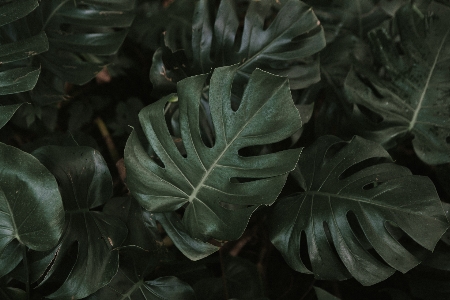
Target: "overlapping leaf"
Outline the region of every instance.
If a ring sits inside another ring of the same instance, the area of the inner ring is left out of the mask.
[[[213,148],[208,148],[201,139],[199,127],[199,106],[207,75],[191,77],[180,82],[178,88],[181,136],[188,157],[183,157],[175,145],[165,124],[164,107],[173,96],[172,94],[145,108],[140,112],[139,117],[146,136],[164,167],[160,167],[146,152],[137,137],[136,133],[132,133],[125,148],[125,163],[127,170],[127,184],[133,196],[148,210],[156,212],[174,211],[181,207],[186,206],[182,222],[188,233],[193,237],[205,241],[211,237],[222,240],[236,239],[241,235],[247,224],[249,217],[260,204],[270,205],[275,201],[285,182],[288,172],[293,169],[300,153],[300,149],[293,149],[260,156],[243,157],[238,154],[240,149],[251,146],[273,143],[288,137],[300,128],[301,124],[299,114],[292,101],[287,79],[266,73],[258,69],[253,72],[237,112],[232,110],[230,98],[232,81],[239,70],[239,65],[215,69],[211,79],[209,89],[209,101],[216,139]],[[247,182],[238,182],[239,178],[245,178]]]
[[[110,283],[91,296],[87,300],[97,300],[109,299],[114,300],[118,299],[141,300],[158,300],[175,299],[192,300],[196,299],[193,289],[186,283],[173,276],[165,277],[160,277],[153,280],[148,280],[157,264],[158,258],[156,254],[151,252],[146,252],[137,247],[124,247],[121,251],[120,263],[121,267]]]
[[[374,50],[388,77],[383,79],[368,69],[360,68],[357,72],[351,71],[346,80],[345,87],[350,101],[356,104],[364,106],[381,118],[381,122],[372,122],[368,121],[364,124],[366,129],[365,136],[390,147],[397,138],[412,134],[414,150],[421,160],[429,164],[440,164],[450,162],[450,88],[448,84],[450,77],[448,70],[450,66],[450,8],[440,4],[434,3],[429,6],[431,17],[424,17],[414,6],[408,5],[399,10],[396,16],[396,27],[400,35],[399,45],[395,44],[395,36],[389,33],[383,28],[376,29],[369,35],[374,45]],[[367,79],[357,77],[359,73]],[[361,115],[356,106],[355,111]]]
[[[21,261],[23,246],[34,250],[41,251],[48,250],[56,245],[63,231],[64,219],[63,205],[56,181],[50,172],[36,159],[32,156],[14,147],[0,143],[0,277],[10,272]]]
[[[0,129],[9,121],[14,114],[17,109],[22,105],[20,104],[10,104],[12,105],[7,105],[1,106],[0,104]]]
[[[47,51],[48,45],[46,34],[42,31],[30,36],[11,36],[5,33],[14,25],[18,26],[29,27],[24,23],[18,23],[18,21],[26,16],[38,7],[38,0],[19,0],[0,3],[0,95],[12,94],[31,90],[35,85],[38,79],[40,71],[39,66],[29,66],[17,64],[12,64],[8,64],[24,60],[37,54]],[[24,31],[28,30],[23,27]]]
[[[252,73],[257,67],[275,74],[289,77],[291,89],[300,89],[320,80],[318,60],[312,56],[326,46],[322,28],[320,23],[311,9],[301,1],[295,0],[284,1],[283,5],[280,1],[251,1],[246,12],[243,28],[240,28],[236,5],[234,0],[222,0],[216,13],[214,2],[203,0],[197,3],[193,18],[191,46],[184,49],[188,62],[184,63],[169,53],[168,61],[164,64],[163,49],[158,50],[155,54],[150,75],[152,83],[169,89],[174,87],[175,82],[189,75],[195,75],[210,72],[212,68],[240,63],[236,82],[246,83]],[[276,16],[267,28],[265,22],[273,16],[274,10],[279,10]]]
[[[39,7],[30,18],[30,22],[46,31],[49,43],[49,50],[38,57],[43,69],[43,73],[33,94],[33,98],[43,105],[64,99],[61,91],[64,81],[76,84],[83,84],[94,78],[99,71],[111,61],[110,56],[116,53],[123,42],[134,17],[133,9],[135,4],[133,0],[114,1],[106,0],[87,0],[83,2],[67,0],[50,0],[41,2]]]
[[[407,272],[421,261],[414,256],[394,238],[388,229],[387,223],[395,224],[417,243],[431,251],[449,226],[436,191],[431,181],[427,177],[413,176],[408,169],[392,163],[388,154],[379,144],[356,137],[349,142],[344,142],[335,137],[326,136],[319,139],[311,146],[304,151],[299,161],[299,166],[303,179],[299,180],[304,191],[280,200],[275,206],[271,218],[270,234],[272,242],[280,250],[288,264],[297,271],[308,273],[313,272],[318,279],[344,279],[352,276],[365,285],[370,285],[386,279],[396,270]],[[312,270],[308,269],[300,257],[300,241],[302,232],[305,233]],[[384,262],[378,260],[368,251],[371,247]]]
[[[127,236],[127,226],[118,218],[91,209],[105,203],[110,197],[112,193],[112,180],[106,164],[100,154],[92,148],[86,147],[75,147],[43,146],[32,153],[51,171],[58,181],[66,215],[65,230],[56,248],[51,251],[48,256],[53,262],[41,285],[55,278],[64,283],[57,290],[48,297],[52,299],[68,298],[79,299],[88,296],[108,283],[117,272],[119,260],[118,253],[112,249],[120,246]],[[68,262],[72,251],[76,251],[76,256],[73,262]],[[44,274],[47,264],[39,264],[43,268],[39,274]],[[61,274],[65,274],[64,278]]]

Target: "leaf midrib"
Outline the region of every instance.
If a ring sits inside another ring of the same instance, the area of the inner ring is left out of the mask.
[[[444,36],[438,48],[435,58],[428,74],[428,75],[427,79],[420,96],[418,104],[414,112],[413,118],[412,119],[409,125],[408,131],[411,131],[414,127],[417,121],[418,116],[423,104],[424,98],[425,100],[425,95],[428,89],[433,73],[438,61],[440,54],[441,51],[445,42],[450,31],[450,29],[449,28]]]
[[[267,97],[265,102],[258,109],[243,125],[240,129],[232,139],[225,147],[215,160],[206,171],[199,183],[195,187],[188,199],[188,202],[192,203],[193,200],[197,198],[200,201],[196,196],[203,186],[204,188],[204,184],[209,176],[211,174],[215,167],[217,167],[219,162],[234,142],[240,135],[241,133],[265,105],[269,102],[273,95],[277,94],[279,90],[284,86],[280,85],[272,94],[271,97]],[[223,118],[221,121],[223,124]],[[226,135],[225,131],[223,135]]]
[[[406,209],[402,209],[398,207],[390,205],[382,204],[378,202],[376,202],[370,201],[364,198],[361,198],[348,195],[341,195],[332,193],[315,191],[308,191],[300,193],[306,196],[309,195],[316,196],[314,195],[337,198],[339,199],[355,201],[360,204],[363,203],[375,206],[383,207],[383,208],[387,209],[398,210],[396,211],[406,212],[410,214],[418,215],[422,217],[432,218],[430,219],[439,220],[432,217],[425,215],[420,212],[418,212]],[[390,190],[386,190],[381,193],[389,192],[388,191]],[[379,195],[378,193],[375,197]]]

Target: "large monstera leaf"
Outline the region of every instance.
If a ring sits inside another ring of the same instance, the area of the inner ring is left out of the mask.
[[[112,250],[122,244],[127,235],[126,225],[117,217],[111,216],[92,209],[104,204],[110,197],[112,193],[112,179],[105,162],[97,151],[88,147],[75,147],[45,146],[32,152],[52,173],[58,181],[66,216],[65,230],[57,246],[45,257],[49,260],[47,264],[43,263],[37,264],[44,269],[33,272],[43,274],[48,265],[51,265],[41,285],[51,281],[55,276],[64,283],[53,293],[48,297],[52,299],[78,299],[88,296],[107,284],[117,272],[119,260],[117,251]],[[74,262],[69,259],[76,253]]]
[[[11,27],[20,27],[21,31],[25,31],[29,30],[27,24],[19,21],[38,7],[38,0],[19,0],[15,1],[3,1],[0,5],[0,95],[12,94],[31,90],[35,85],[38,79],[40,71],[39,66],[27,66],[27,64],[21,65],[24,60],[47,50],[49,45],[46,35],[43,31],[38,31],[36,34],[28,36],[15,35],[10,32]],[[9,63],[14,63],[12,68]],[[8,36],[5,32],[9,32]]]
[[[147,252],[137,247],[125,247],[120,250],[120,269],[109,284],[86,299],[88,300],[101,300],[105,299],[114,300],[121,300],[125,299],[134,300],[158,300],[175,299],[192,300],[196,299],[194,292],[191,286],[175,277],[171,276],[149,279],[154,271],[158,263],[158,255],[153,252]]]
[[[431,181],[427,177],[413,176],[409,170],[391,162],[389,154],[378,144],[355,136],[349,143],[332,136],[323,136],[303,152],[298,164],[301,174],[299,181],[303,191],[282,199],[275,205],[271,217],[270,235],[273,243],[280,251],[289,265],[297,271],[314,274],[319,279],[344,279],[352,276],[365,285],[370,285],[381,281],[392,275],[395,270],[406,272],[418,264],[420,260],[410,253],[393,235],[391,228],[399,228],[415,242],[431,251],[449,226],[437,193]],[[303,232],[306,238],[312,271],[306,267],[300,256],[301,236]],[[371,252],[376,252],[383,262],[375,258]]]
[[[256,68],[260,68],[266,71],[279,75],[288,77],[291,89],[300,89],[320,80],[319,61],[312,56],[326,46],[322,28],[312,9],[299,0],[277,1],[266,0],[260,1],[250,1],[245,16],[243,30],[239,24],[239,18],[234,0],[222,0],[216,13],[215,5],[213,1],[202,0],[197,3],[193,18],[191,46],[184,49],[188,62],[183,63],[173,55],[168,54],[168,64],[164,63],[163,50],[159,49],[154,56],[150,77],[153,84],[168,89],[177,81],[189,75],[195,75],[210,72],[212,68],[240,63],[236,81],[244,84]],[[265,22],[273,16],[274,10],[279,12],[267,28]]]
[[[199,124],[199,107],[207,75],[202,75],[188,78],[178,83],[178,94],[180,109],[180,119],[181,137],[188,157],[183,157],[175,145],[165,124],[164,107],[175,95],[170,95],[143,109],[139,116],[145,134],[155,152],[164,166],[160,167],[145,151],[136,133],[132,133],[125,147],[125,163],[127,170],[127,184],[133,196],[148,210],[155,212],[167,212],[176,210],[184,206],[186,208],[182,221],[184,227],[191,236],[205,241],[210,237],[221,240],[237,239],[246,227],[249,217],[260,204],[270,205],[275,201],[285,182],[288,172],[294,168],[301,150],[293,149],[265,155],[250,157],[243,157],[238,154],[240,149],[251,146],[273,143],[288,137],[301,127],[301,120],[290,95],[289,85],[286,79],[266,73],[258,69],[253,72],[237,112],[231,109],[231,86],[234,78],[239,69],[239,65],[215,69],[210,81],[209,92],[210,109],[215,132],[215,142],[212,148],[206,147],[200,135]]]
[[[37,251],[49,250],[57,244],[63,230],[64,220],[63,205],[56,180],[48,170],[34,157],[14,147],[0,143],[0,277],[10,272],[21,261],[24,246]]]
[[[450,60],[450,8],[440,4],[434,3],[429,6],[431,17],[425,17],[417,12],[419,10],[410,5],[405,6],[399,10],[396,16],[396,23],[400,37],[400,44],[395,46],[395,36],[391,36],[383,27],[370,32],[369,36],[373,43],[375,53],[389,77],[385,80],[366,69],[361,68],[358,72],[367,79],[362,79],[355,70],[350,72],[345,83],[345,88],[351,102],[363,106],[381,117],[381,122],[366,122],[364,136],[390,147],[396,139],[408,135],[412,135],[414,150],[421,160],[429,164],[440,164],[450,162],[450,97],[449,74]],[[358,107],[355,106],[355,112],[359,113]]]

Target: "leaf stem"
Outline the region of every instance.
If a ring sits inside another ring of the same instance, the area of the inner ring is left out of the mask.
[[[26,284],[26,292],[27,298],[25,299],[29,300],[30,298],[30,285],[29,268],[27,258],[27,247],[24,245],[22,245],[22,251],[24,268],[25,272]]]
[[[111,157],[115,163],[116,162],[120,159],[120,157],[113,141],[108,129],[107,128],[103,120],[99,117],[97,117],[94,121],[94,122],[97,126],[105,142]]]

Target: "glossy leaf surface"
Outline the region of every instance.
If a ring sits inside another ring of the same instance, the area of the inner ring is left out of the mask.
[[[66,260],[75,246],[77,254],[71,270],[62,281],[62,286],[48,297],[52,299],[69,298],[79,299],[88,296],[108,283],[117,272],[119,260],[117,251],[111,251],[122,244],[127,235],[126,225],[117,217],[111,216],[92,209],[105,203],[110,197],[112,193],[112,185],[111,176],[104,160],[96,150],[88,147],[72,147],[46,146],[36,150],[32,153],[51,171],[58,181],[66,215],[65,231],[56,248],[52,250],[53,260],[50,270],[46,275],[43,283],[64,272],[69,265]]]
[[[241,157],[237,152],[245,147],[276,142],[288,137],[301,127],[300,116],[292,101],[287,80],[258,70],[254,71],[245,92],[239,109],[235,112],[231,109],[230,95],[232,82],[240,66],[217,68],[212,75],[209,90],[209,101],[216,139],[214,146],[210,148],[206,147],[200,136],[199,125],[199,105],[207,75],[196,76],[184,80],[178,84],[178,94],[180,109],[181,136],[187,154],[186,158],[182,156],[176,147],[165,125],[164,108],[173,95],[168,96],[145,108],[140,112],[139,117],[146,136],[164,166],[158,166],[144,150],[135,133],[129,138],[125,150],[125,163],[127,170],[127,184],[133,196],[148,210],[156,212],[169,212],[187,205],[182,221],[188,233],[195,238],[206,240],[210,237],[222,240],[236,239],[242,234],[250,216],[259,205],[269,205],[274,202],[285,182],[287,173],[294,168],[301,150],[295,149],[254,157]],[[235,177],[256,179],[249,182],[242,183],[230,181]]]
[[[106,286],[87,299],[90,300],[101,300],[105,299],[118,300],[159,300],[174,299],[192,300],[196,299],[193,289],[186,283],[175,277],[162,277],[151,280],[145,280],[154,269],[158,260],[157,255],[153,252],[146,252],[139,248],[135,247],[126,247],[121,250],[121,267],[110,283]]]
[[[374,45],[374,50],[380,63],[384,66],[389,78],[383,79],[367,69],[361,69],[360,73],[369,80],[364,82],[353,70],[348,76],[345,83],[345,87],[350,101],[363,106],[380,116],[382,120],[377,124],[367,124],[365,137],[387,145],[392,145],[392,141],[407,134],[412,135],[414,149],[419,158],[428,164],[440,164],[450,162],[450,107],[449,88],[450,75],[448,71],[450,64],[450,20],[448,16],[450,8],[439,4],[435,3],[429,6],[431,17],[424,17],[414,6],[408,5],[399,10],[396,16],[397,28],[400,35],[400,45],[395,45],[395,37],[382,28],[372,31],[369,36]]]
[[[175,212],[170,212],[166,213],[154,213],[156,219],[163,227],[165,231],[170,238],[174,244],[185,256],[194,261],[202,259],[219,250],[220,248],[211,244],[192,237],[188,233],[180,219]]]
[[[292,89],[300,89],[320,80],[318,59],[311,57],[325,47],[325,40],[322,28],[312,9],[299,0],[289,0],[282,4],[278,0],[276,3],[268,0],[250,2],[247,10],[243,28],[240,29],[239,19],[234,0],[222,0],[215,15],[215,4],[210,1],[203,0],[196,3],[192,24],[192,33],[191,46],[185,50],[190,66],[179,68],[172,74],[168,72],[170,68],[161,61],[162,57],[160,53],[156,52],[150,75],[152,82],[162,84],[166,81],[175,81],[184,74],[195,75],[210,72],[213,68],[240,63],[236,81],[244,84],[256,68],[260,68],[266,71],[289,78],[289,82]],[[264,22],[272,17],[275,11],[279,12],[267,28]],[[177,60],[173,55],[169,65],[176,65]]]
[[[19,35],[14,39],[8,38],[2,38],[1,27],[0,30],[0,65],[3,68],[0,68],[0,95],[12,94],[27,91],[33,89],[38,79],[40,71],[39,66],[27,66],[15,64],[13,68],[10,63],[21,61],[48,50],[48,41],[45,33],[42,31],[26,36]],[[6,33],[8,30],[7,26],[11,27],[11,23],[26,17],[27,15],[38,7],[38,0],[18,0],[4,3],[0,3],[0,27],[3,26]],[[25,23],[20,25],[24,27],[28,27]]]
[[[68,0],[51,0],[42,1],[38,10],[33,16],[33,23],[40,24],[47,34],[49,42],[49,51],[39,56],[39,61],[47,71],[65,81],[77,84],[84,84],[93,78],[110,60],[107,55],[115,54],[123,42],[134,17],[132,10],[134,6],[134,0],[112,1],[105,1],[87,0],[80,3]],[[39,83],[50,86],[51,78]]]
[[[64,219],[63,205],[56,180],[48,170],[34,157],[14,147],[0,143],[0,277],[11,271],[22,260],[22,246],[39,251],[49,250],[56,245],[63,231]]]
[[[420,260],[414,256],[396,240],[388,229],[388,224],[395,224],[418,244],[431,251],[449,226],[438,196],[432,183],[427,177],[415,176],[406,168],[393,164],[387,152],[378,144],[355,136],[349,143],[332,136],[326,136],[320,138],[311,146],[304,151],[299,161],[299,166],[303,179],[299,180],[304,191],[282,199],[275,205],[271,219],[270,233],[272,242],[280,250],[288,264],[297,271],[308,273],[312,272],[319,279],[344,279],[352,276],[364,285],[370,285],[384,280],[398,270],[404,273],[419,264]],[[312,270],[307,269],[300,256],[300,241],[302,232],[305,233]],[[376,259],[368,250],[372,248],[381,257],[382,261]]]

